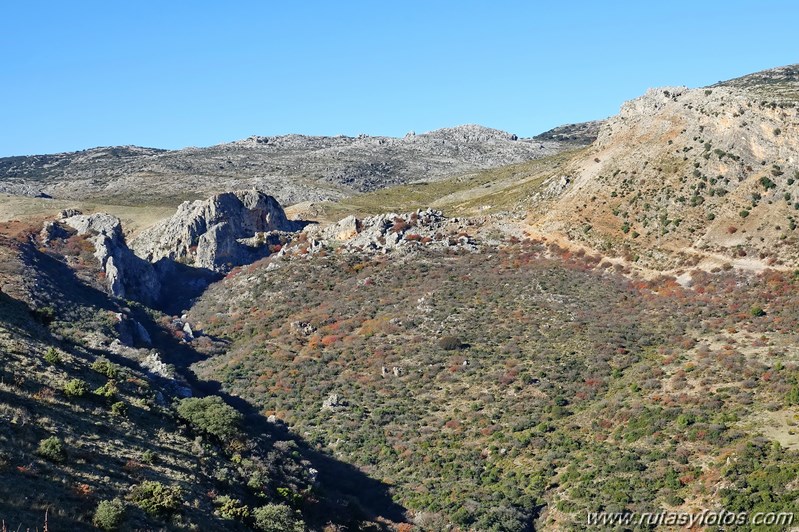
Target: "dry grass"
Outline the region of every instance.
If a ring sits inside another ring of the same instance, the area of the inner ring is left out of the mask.
[[[0,194],[0,222],[5,222],[13,220],[37,219],[56,215],[60,210],[68,208],[77,208],[85,213],[106,212],[120,218],[126,233],[131,235],[173,214],[178,203],[171,205],[141,205],[137,206],[102,203],[86,201],[34,198],[4,194]]]

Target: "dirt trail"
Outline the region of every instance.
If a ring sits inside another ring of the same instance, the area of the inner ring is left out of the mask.
[[[674,276],[682,286],[688,286],[691,278],[691,271],[700,270],[707,272],[730,265],[734,269],[759,273],[766,270],[789,271],[794,269],[784,265],[770,265],[760,259],[749,257],[732,258],[719,253],[706,252],[692,247],[687,247],[678,251],[699,257],[699,262],[694,266],[686,266],[662,270],[648,268],[626,260],[622,257],[611,257],[603,256],[604,261],[623,266],[644,279],[650,279],[662,276]],[[509,225],[504,224],[503,232],[522,238],[531,238],[554,243],[561,247],[575,252],[581,250],[586,253],[603,255],[602,253],[592,248],[569,239],[566,235],[559,233],[545,233],[524,222],[516,222]]]

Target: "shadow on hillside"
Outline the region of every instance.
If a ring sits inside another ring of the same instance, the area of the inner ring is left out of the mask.
[[[319,472],[318,479],[331,498],[328,502],[333,504],[325,508],[325,515],[321,516],[325,520],[342,523],[352,519],[354,510],[360,513],[360,517],[372,520],[381,518],[396,522],[406,522],[405,509],[391,498],[388,485],[370,477],[352,465],[338,460],[313,448],[309,443],[283,426],[269,422],[254,405],[243,399],[224,392],[220,382],[199,379],[190,368],[191,364],[203,360],[207,357],[150,322],[147,326],[153,336],[154,345],[163,355],[165,362],[173,365],[180,376],[186,380],[197,395],[217,395],[245,415],[246,430],[255,435],[271,435],[273,440],[292,440],[297,444],[303,457],[310,461]]]
[[[223,273],[207,268],[188,265],[172,259],[163,258],[154,263],[154,268],[158,275],[162,287],[157,308],[171,315],[179,315],[191,307],[194,301],[201,296],[210,285],[222,279]],[[246,266],[269,256],[275,246],[281,246],[286,243],[285,236],[278,234],[269,234],[258,246],[254,247],[239,243],[234,245],[237,261],[229,264],[227,268]],[[291,220],[291,227],[292,231],[300,231],[307,226],[317,222],[302,220]]]
[[[161,353],[163,361],[175,367],[176,373],[188,383],[195,395],[217,395],[245,415],[246,430],[254,436],[268,435],[271,440],[290,440],[296,443],[305,459],[309,460],[318,471],[318,479],[326,491],[327,499],[324,514],[319,516],[321,526],[329,521],[342,524],[350,523],[354,515],[362,519],[374,520],[378,518],[395,522],[406,522],[405,509],[391,498],[388,485],[370,477],[351,464],[345,463],[315,449],[306,441],[283,426],[270,423],[254,405],[243,399],[224,392],[220,382],[199,379],[190,368],[192,364],[205,360],[208,356],[196,350],[188,343],[182,341],[153,321],[152,316],[143,310],[134,310],[133,318],[142,323],[151,336],[154,348]],[[173,271],[176,276],[197,274],[198,269],[178,264]],[[181,305],[191,303],[201,292],[192,297],[174,300],[181,311],[190,307]],[[169,389],[169,382],[160,377],[154,376],[154,380]]]
[[[169,259],[160,259],[154,266],[161,283],[161,291],[159,300],[158,309],[170,315],[179,315],[192,306],[194,300],[200,297],[210,285],[222,279],[224,275],[209,269],[191,266]]]

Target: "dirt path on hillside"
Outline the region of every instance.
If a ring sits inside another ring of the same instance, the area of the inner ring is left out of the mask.
[[[789,271],[794,269],[787,266],[770,265],[760,259],[749,257],[732,258],[719,253],[706,252],[692,247],[683,248],[679,251],[699,257],[699,262],[694,266],[687,266],[662,270],[648,268],[626,260],[622,257],[607,257],[597,250],[569,239],[566,235],[559,233],[544,233],[524,222],[513,222],[509,224],[504,224],[503,231],[521,238],[531,238],[555,244],[572,252],[583,251],[589,254],[597,254],[602,255],[604,260],[613,264],[619,264],[641,277],[648,280],[661,276],[674,276],[682,286],[688,286],[691,279],[691,271],[698,270],[709,272],[718,268],[731,267],[738,270],[759,273],[766,270]]]

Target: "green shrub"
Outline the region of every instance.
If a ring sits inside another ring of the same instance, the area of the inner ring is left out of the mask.
[[[118,393],[118,389],[114,381],[109,381],[102,386],[98,387],[93,393],[102,397],[109,399],[113,398]]]
[[[113,416],[127,416],[127,406],[123,401],[119,401],[112,404],[110,411]]]
[[[142,455],[142,462],[149,464],[153,464],[157,461],[157,457],[156,453],[151,450],[146,450]]]
[[[145,481],[132,489],[129,498],[134,504],[146,512],[151,515],[163,517],[173,513],[179,508],[182,503],[182,494],[181,489],[177,486],[166,486],[160,482],[156,481]]]
[[[180,401],[177,407],[177,414],[195,428],[201,431],[225,440],[235,437],[240,434],[239,427],[243,416],[232,407],[228,405],[218,396],[209,396],[202,398],[187,398]]]
[[[116,378],[119,373],[119,367],[103,357],[99,357],[92,365],[91,368],[95,371],[102,374],[111,379]]]
[[[66,460],[66,453],[61,439],[55,436],[51,436],[51,437],[41,440],[38,446],[37,454],[46,459],[55,462],[62,462]]]
[[[214,501],[215,505],[219,506],[217,512],[223,519],[239,520],[243,520],[250,516],[249,508],[239,500],[226,495],[217,497]]]
[[[764,316],[766,313],[764,309],[760,306],[758,305],[754,305],[750,308],[750,312],[751,316],[756,317]]]
[[[759,181],[765,190],[769,190],[776,187],[776,184],[766,176],[762,176]]]
[[[52,365],[59,365],[62,361],[62,357],[54,347],[49,347],[44,356],[45,361]]]
[[[786,401],[789,406],[799,405],[799,386],[793,386],[790,390],[786,397]]]
[[[88,392],[88,388],[87,384],[83,381],[79,379],[72,379],[65,384],[63,390],[67,397],[74,398],[78,398],[84,396]]]
[[[92,521],[95,526],[103,530],[110,531],[116,530],[119,526],[123,518],[125,509],[123,501],[119,499],[104,500],[99,503],[97,507]]]
[[[751,212],[745,209],[739,212],[739,216],[743,218],[745,218],[749,216],[750,213]]]
[[[304,524],[297,513],[285,504],[268,504],[254,510],[255,525],[257,529],[267,532],[303,532],[305,529]]]

